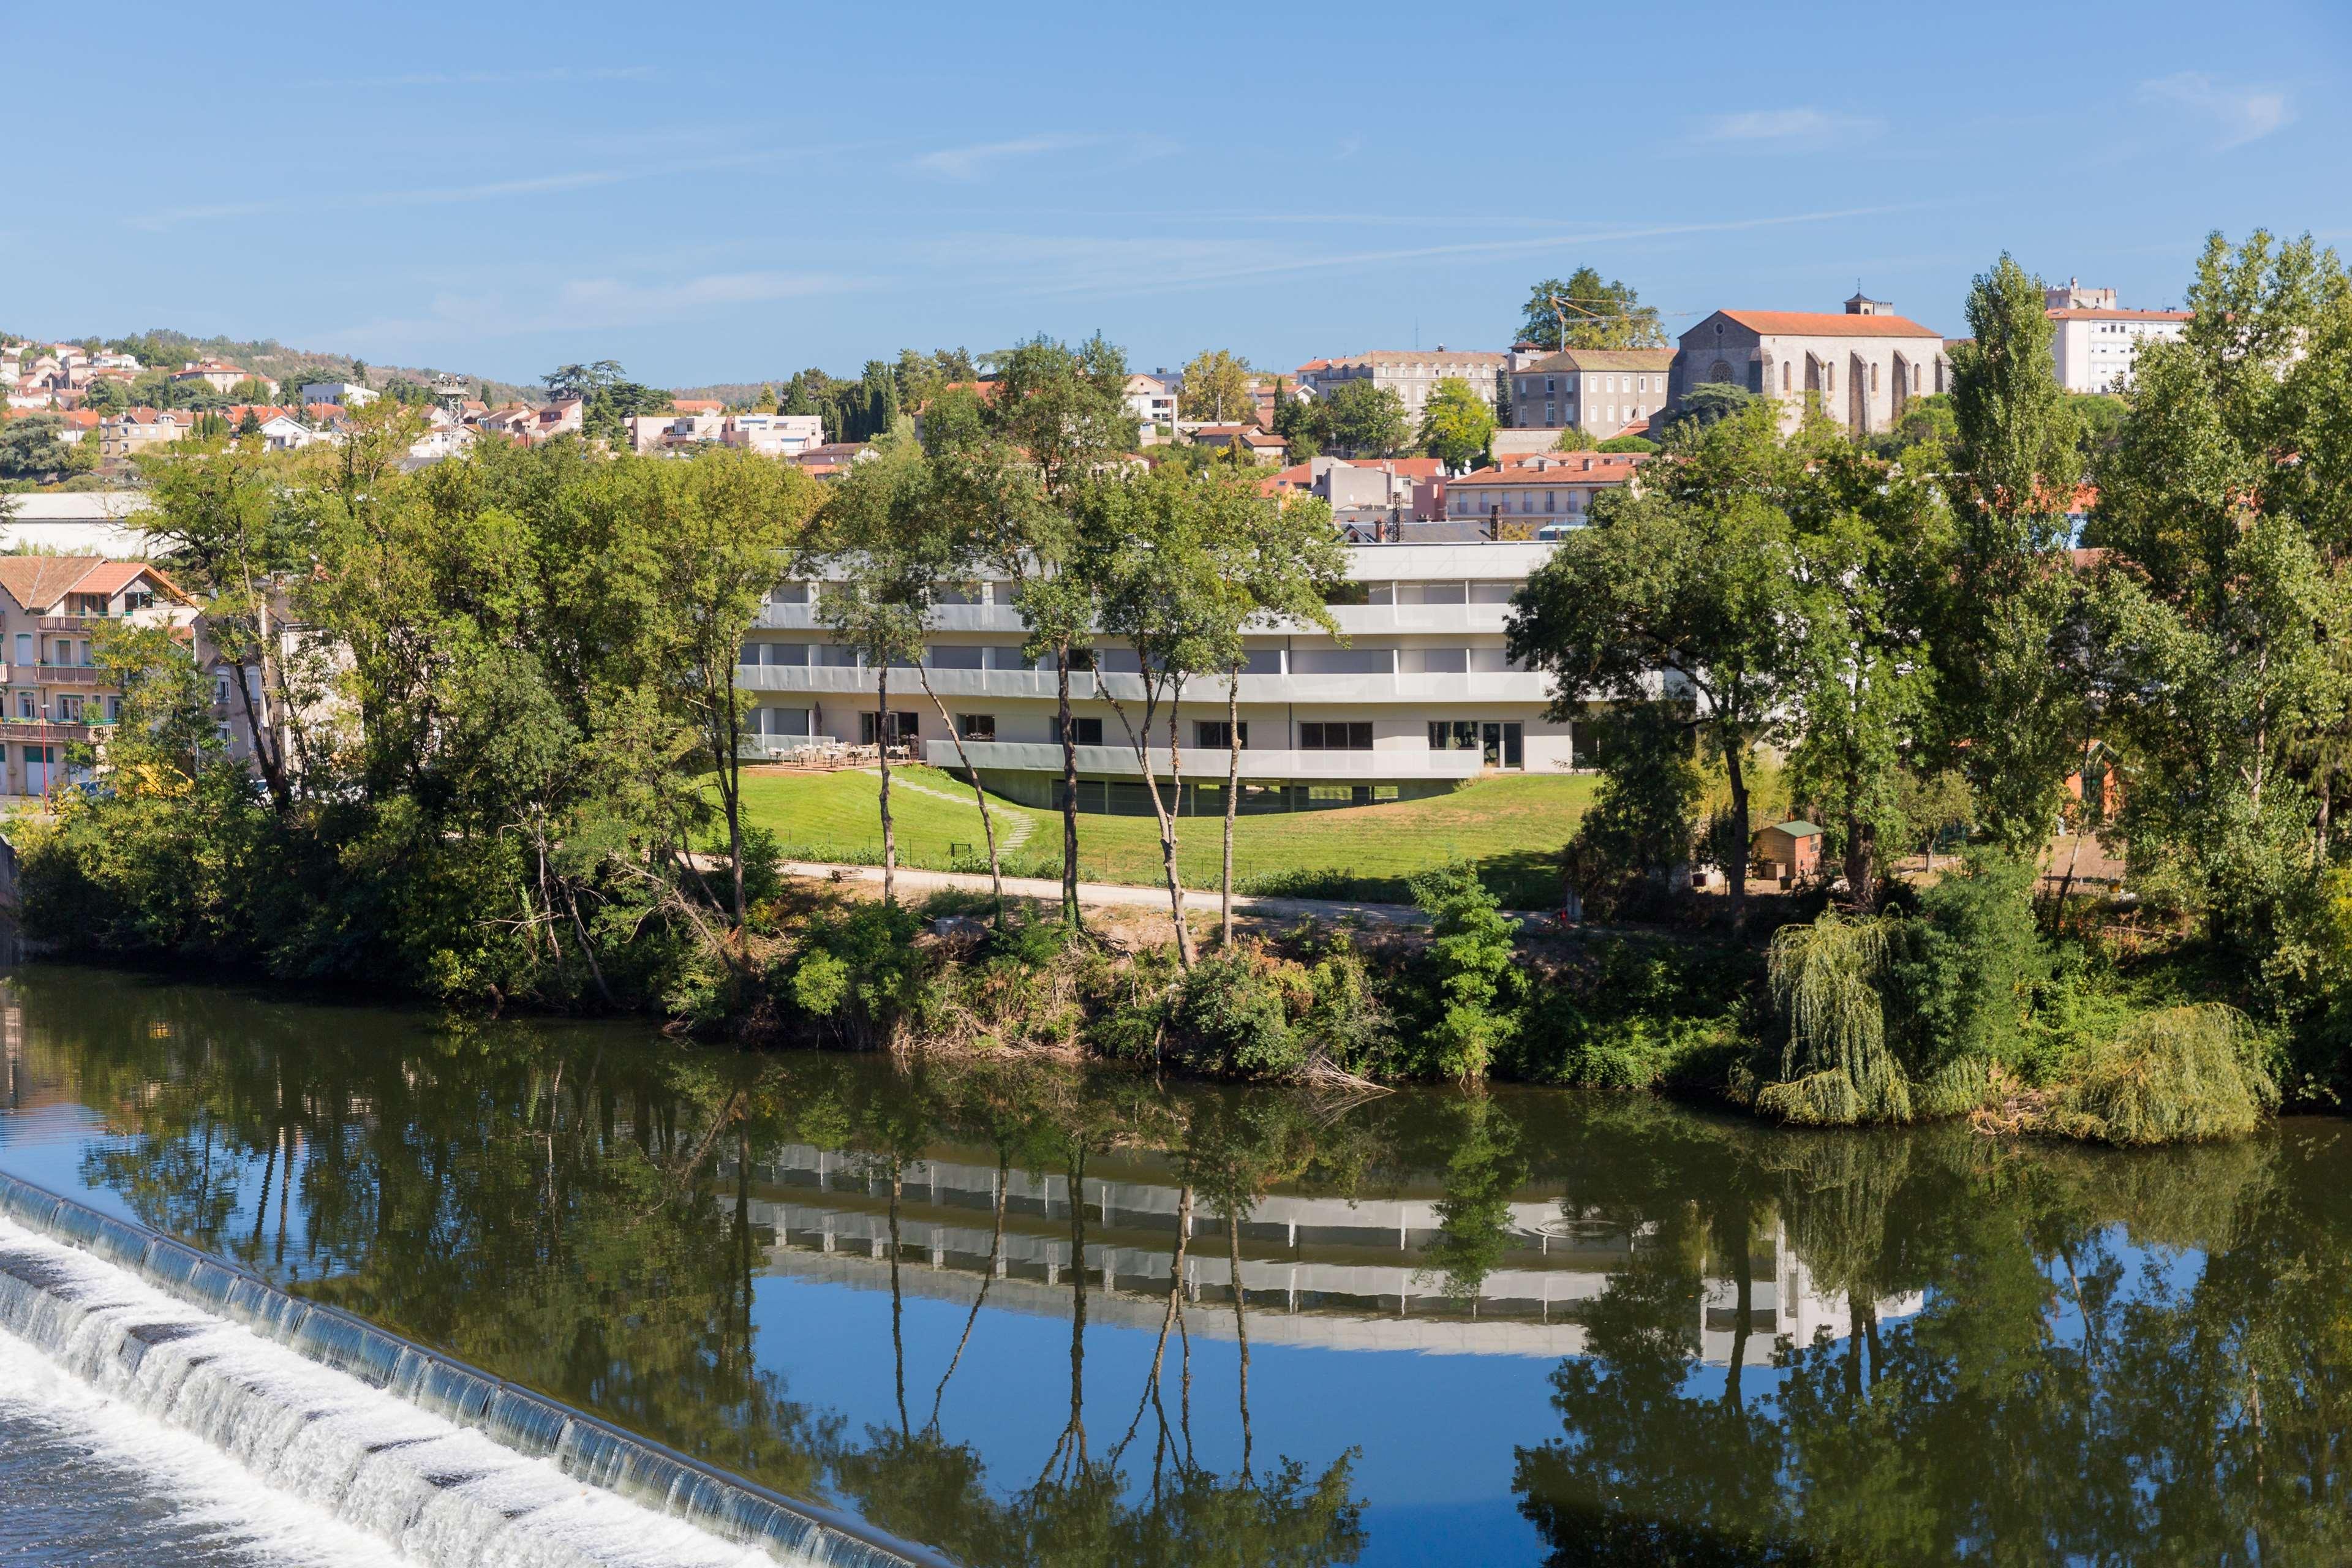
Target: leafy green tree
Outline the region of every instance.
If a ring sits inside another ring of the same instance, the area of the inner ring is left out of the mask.
[[[1203,350],[1183,366],[1179,411],[1187,420],[1254,423],[1257,405],[1252,389],[1254,374],[1245,361],[1225,350]]]
[[[1693,420],[1704,425],[1738,416],[1758,401],[1757,395],[1733,384],[1709,382],[1691,388],[1678,403],[1669,423]]]
[[[1623,705],[1672,703],[1725,767],[1731,795],[1730,900],[1734,927],[1745,929],[1747,841],[1751,831],[1748,767],[1758,746],[1779,737],[1803,668],[1795,531],[1770,492],[1785,461],[1771,413],[1762,409],[1681,437],[1658,484],[1598,498],[1591,524],[1565,539],[1517,595],[1507,627],[1510,657],[1542,668],[1553,677],[1552,714],[1568,720],[1595,700]]]
[[[1078,858],[1076,735],[1071,707],[1071,662],[1090,649],[1099,590],[1077,566],[1085,552],[1077,515],[1080,496],[1096,476],[1136,447],[1137,422],[1125,403],[1126,363],[1123,352],[1098,335],[1073,347],[1041,334],[995,359],[996,392],[986,406],[994,524],[987,557],[1015,586],[1015,604],[1029,632],[1025,651],[1031,658],[1051,658],[1056,674],[1056,720],[1063,752],[1063,920],[1076,930]]]
[[[1355,458],[1381,458],[1401,455],[1412,439],[1402,398],[1391,389],[1376,387],[1370,380],[1353,380],[1343,383],[1320,401],[1319,427],[1330,446],[1345,456]]]
[[[1546,279],[1534,285],[1523,310],[1517,339],[1554,352],[1569,348],[1605,350],[1664,346],[1667,340],[1655,308],[1641,306],[1633,288],[1621,281],[1605,281],[1591,267],[1580,267],[1566,279]]]
[[[49,414],[12,418],[0,425],[0,479],[36,479],[66,471],[72,457],[67,444],[58,437],[63,421]]]
[[[822,563],[838,574],[824,584],[817,614],[837,641],[856,649],[877,680],[875,731],[878,744],[885,902],[895,900],[896,839],[890,803],[894,719],[888,705],[892,668],[917,666],[925,658],[924,631],[938,582],[936,557],[909,496],[923,483],[923,453],[911,443],[888,442],[875,459],[852,465],[826,500],[806,574],[817,575]]]
[[[1954,349],[1955,473],[1948,484],[1956,524],[1949,592],[1934,639],[1939,717],[1948,753],[1969,777],[1983,829],[2011,854],[2038,855],[2055,824],[2064,779],[2081,755],[2085,733],[2085,670],[2073,639],[2075,589],[2065,549],[2080,462],[2075,419],[2056,380],[2042,284],[2005,255],[1972,286],[1967,310],[1974,339]]]
[[[1419,437],[1424,450],[1454,469],[1467,469],[1487,452],[1496,425],[1493,405],[1460,378],[1444,378],[1433,389],[1425,404]]]
[[[1242,634],[1253,628],[1270,631],[1285,624],[1308,625],[1339,636],[1328,601],[1329,592],[1347,576],[1347,552],[1331,522],[1328,503],[1315,498],[1279,498],[1262,495],[1254,476],[1232,470],[1210,478],[1203,499],[1205,543],[1216,578],[1225,589],[1208,602],[1210,615],[1205,632],[1225,682],[1227,758],[1221,879],[1221,942],[1229,949],[1233,945],[1234,843],[1241,785],[1242,724],[1239,716],[1240,680],[1248,662]]]

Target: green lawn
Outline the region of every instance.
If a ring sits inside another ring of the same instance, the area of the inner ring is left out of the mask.
[[[1595,781],[1589,776],[1510,775],[1475,781],[1450,794],[1427,799],[1314,812],[1243,816],[1236,827],[1236,883],[1242,889],[1403,900],[1407,876],[1458,855],[1475,863],[1491,887],[1516,907],[1549,907],[1558,897],[1555,855],[1591,798]],[[744,781],[747,823],[772,830],[793,858],[874,861],[879,858],[878,778],[856,770],[826,774],[751,774]],[[968,786],[929,766],[895,768],[893,797],[893,814],[902,863],[945,869],[966,857],[950,847],[967,845],[984,866],[979,816]],[[1150,884],[1160,876],[1157,827],[1151,817],[1085,814],[1080,818],[1081,871],[1088,880]],[[1019,837],[1005,858],[1008,869],[1025,876],[1059,873],[1060,816],[991,797],[1001,841]],[[1188,886],[1214,886],[1220,868],[1221,818],[1181,818],[1180,864]]]

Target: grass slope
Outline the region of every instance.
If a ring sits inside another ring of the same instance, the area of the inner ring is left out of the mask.
[[[1475,781],[1444,796],[1369,806],[1240,818],[1235,834],[1236,885],[1244,890],[1403,900],[1410,875],[1458,855],[1472,861],[1499,895],[1515,907],[1548,907],[1558,899],[1556,855],[1592,797],[1595,780],[1586,776],[1504,775]],[[856,770],[826,774],[750,774],[744,779],[747,825],[769,828],[794,858],[879,860],[878,777]],[[901,861],[913,866],[948,868],[951,845],[970,845],[982,857],[980,818],[968,787],[938,769],[895,768],[893,799],[893,812]],[[1157,829],[1151,817],[1086,814],[1079,818],[1081,873],[1088,880],[1149,885],[1161,875]],[[1026,823],[1025,837],[1006,857],[1008,868],[1027,876],[1058,873],[1060,817],[991,797],[1001,842]],[[1185,818],[1180,826],[1180,868],[1189,887],[1215,886],[1221,860],[1221,818]]]

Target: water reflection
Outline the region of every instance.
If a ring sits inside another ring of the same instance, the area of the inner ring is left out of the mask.
[[[2344,1129],[2307,1122],[2263,1142],[2152,1156],[1995,1146],[1951,1128],[1865,1136],[1788,1134],[1634,1100],[1218,1091],[999,1061],[910,1066],[835,1056],[741,1057],[647,1043],[625,1029],[452,1026],[406,1015],[290,1005],[74,971],[29,971],[3,1009],[15,1115],[0,1126],[0,1161],[40,1181],[31,1131],[77,1116],[68,1174],[138,1215],[314,1293],[773,1487],[839,1501],[974,1563],[1339,1563],[1381,1557],[1402,1479],[1443,1461],[1427,1435],[1506,1381],[1548,1388],[1549,1416],[1507,1434],[1487,1484],[1496,1514],[1452,1555],[1580,1562],[2313,1561],[2350,1548],[2340,1434],[2352,1419],[2352,1304]],[[876,1395],[851,1408],[793,1393],[828,1350],[795,1336],[871,1322]],[[778,1289],[823,1292],[828,1317],[800,1319],[772,1306]],[[1343,1429],[1300,1408],[1324,1394],[1350,1413]]]

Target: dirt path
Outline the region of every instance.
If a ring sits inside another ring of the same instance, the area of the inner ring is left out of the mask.
[[[992,810],[991,815],[1003,831],[997,847],[1000,858],[1009,854],[1025,841],[1035,826],[1035,818],[1026,814],[1015,815]],[[902,789],[961,805],[975,804],[968,795],[943,791],[901,779],[894,781],[894,788]],[[878,769],[861,769],[860,771],[879,780]]]

